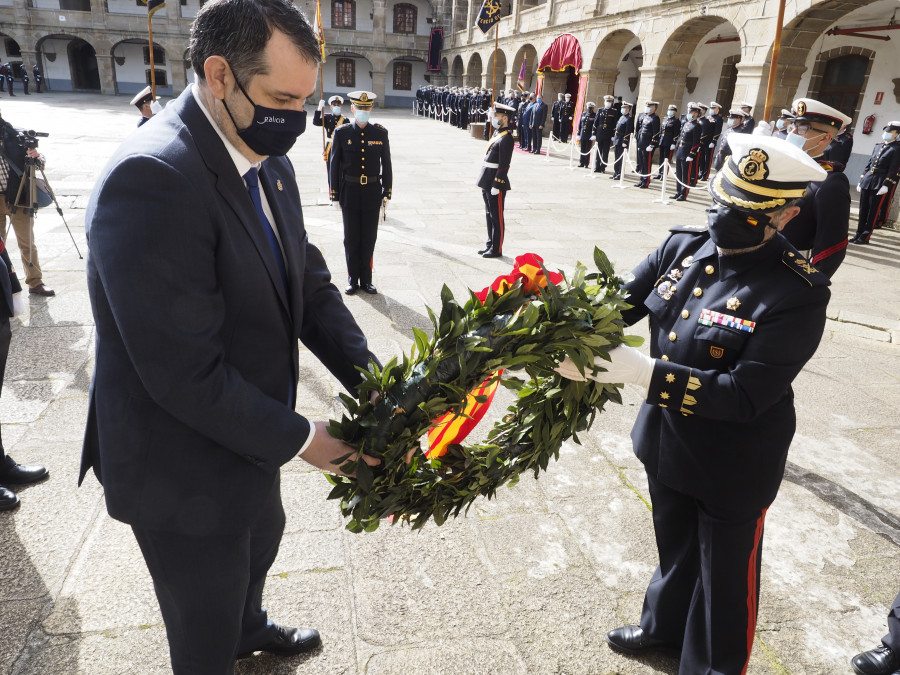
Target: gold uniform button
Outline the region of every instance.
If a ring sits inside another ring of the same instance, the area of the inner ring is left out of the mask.
[[[666,355],[662,355],[661,358],[664,361],[669,361],[669,357]]]
[[[681,318],[686,319],[690,318],[690,313],[687,309],[683,309],[681,313]]]
[[[673,342],[676,341],[677,338],[677,334],[673,331],[674,332],[670,332],[668,336],[668,339]]]
[[[696,297],[701,297],[703,293],[703,292],[702,288],[698,287],[696,287],[693,291],[693,295]]]
[[[715,268],[711,265],[707,265],[705,268],[705,273],[709,275],[713,274],[715,272]]]

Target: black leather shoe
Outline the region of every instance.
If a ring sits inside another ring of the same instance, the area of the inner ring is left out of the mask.
[[[364,283],[366,284],[362,284],[362,287],[365,292],[372,295],[377,294],[377,290],[375,286],[373,284],[369,283]]]
[[[478,250],[477,253],[478,255],[482,255],[490,250],[490,247],[485,247],[485,248]]]
[[[11,457],[7,455],[4,464],[0,469],[0,485],[22,485],[34,483],[45,479],[49,474],[48,470],[44,467],[35,465],[18,465]]]
[[[308,628],[293,628],[277,626],[276,636],[269,642],[251,651],[238,654],[236,658],[241,659],[247,658],[257,651],[268,652],[278,656],[291,656],[306,652],[319,647],[321,643],[320,635],[317,630]]]
[[[861,244],[867,244],[869,243],[868,239],[871,233],[868,232],[863,232],[856,235],[856,237],[852,240],[852,243]]]
[[[359,284],[351,283],[346,287],[344,291],[346,295],[354,295],[359,289]]]
[[[644,634],[642,627],[635,625],[627,625],[608,632],[606,636],[607,642],[612,649],[627,654],[637,654],[649,651],[658,651],[673,654],[680,654],[680,649],[673,645],[651,638]]]
[[[851,665],[854,671],[859,675],[891,675],[900,669],[900,656],[889,647],[883,644],[871,650],[856,655],[851,661]]]
[[[0,511],[4,511],[11,510],[19,506],[20,501],[16,494],[9,490],[1,486],[0,487]]]
[[[481,256],[484,258],[498,258],[502,257],[502,253],[490,250],[488,250]]]
[[[609,177],[612,180],[619,180],[620,178],[620,176],[615,174]]]
[[[674,198],[675,201],[686,201],[686,196],[682,195],[680,195]]]

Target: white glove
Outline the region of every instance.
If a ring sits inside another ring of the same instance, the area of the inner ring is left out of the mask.
[[[493,189],[492,187],[490,192],[492,196],[496,196],[499,195],[499,189],[494,187]]]
[[[340,201],[332,201],[331,204],[332,207],[338,210],[341,210],[341,206],[339,202]]]
[[[155,100],[150,103],[150,110],[154,115],[158,114],[162,112],[163,108],[159,101]]]
[[[633,383],[645,389],[649,387],[655,360],[634,348],[620,345],[609,352],[610,363],[598,356],[594,360],[594,366],[606,370],[592,374],[588,373],[588,378],[601,383]],[[585,377],[581,375],[574,363],[567,357],[556,370],[562,377],[578,381],[585,381]]]
[[[571,117],[567,118],[571,121],[574,119]]]
[[[670,144],[670,150],[674,150],[676,146],[674,145],[676,144],[672,144],[671,146]]]
[[[691,157],[687,157],[685,161],[688,163],[692,162],[693,160],[693,158]]]
[[[861,183],[858,183],[856,187],[856,191],[859,193],[861,193]]]
[[[715,143],[710,143],[708,147],[711,149],[713,149],[715,147]]]
[[[318,110],[320,111],[324,110],[325,105],[325,101],[321,99],[320,99],[318,103]]]
[[[887,186],[883,186],[877,191],[876,195],[879,196],[886,194],[888,190]]]
[[[773,127],[769,122],[763,121],[759,121],[756,125],[753,131],[753,135],[762,135],[771,136],[773,132]]]
[[[648,152],[648,153],[653,151],[653,146],[647,146],[646,148],[646,152]]]
[[[13,306],[13,316],[19,316],[25,313],[25,309],[26,311],[24,300],[21,292],[12,294]]]
[[[596,141],[596,136],[592,135],[590,138],[591,141]]]

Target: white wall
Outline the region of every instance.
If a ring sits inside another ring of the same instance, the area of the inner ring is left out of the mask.
[[[72,86],[70,68],[67,49],[70,41],[66,39],[48,38],[41,43],[41,50],[44,54],[42,61],[44,68],[43,73],[45,80],[50,83],[51,88],[63,91],[71,91]],[[52,63],[46,56],[47,52],[56,54],[56,59]]]
[[[125,63],[120,66],[114,60],[115,77],[119,94],[135,94],[146,86],[146,71],[151,67],[144,63],[143,50],[145,46],[137,43],[120,43],[114,47],[113,52],[115,56],[125,56]],[[170,55],[166,53],[166,63],[163,65],[156,63],[154,69],[166,71],[167,75],[167,85],[163,87],[157,85],[157,92],[164,91],[171,91],[172,75],[173,64],[170,63]],[[180,60],[173,67],[181,67]]]
[[[724,60],[728,57],[734,56],[740,53],[740,42],[705,44],[706,40],[714,38],[718,34],[727,34],[727,27],[720,30],[718,29],[702,39],[691,60],[689,76],[699,78],[693,93],[689,93],[685,90],[682,101],[673,102],[679,106],[679,113],[686,111],[687,103],[691,101],[699,101],[707,104],[716,99]],[[660,102],[664,109],[672,101]],[[727,101],[717,101],[723,105],[727,105]]]

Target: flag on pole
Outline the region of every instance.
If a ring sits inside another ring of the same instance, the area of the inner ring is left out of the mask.
[[[320,0],[317,0],[317,6],[316,17],[318,34],[321,56],[321,60],[323,63],[326,61],[325,42],[321,11]]]
[[[517,86],[521,92],[526,90],[526,79],[525,81],[526,74],[527,60],[527,56],[523,58],[523,62],[518,76],[517,82]]]
[[[148,11],[148,15],[151,16],[158,10],[165,6],[165,0],[147,0]]]
[[[476,25],[484,34],[488,33],[493,26],[501,19],[501,5],[500,0],[484,0],[476,20]]]

